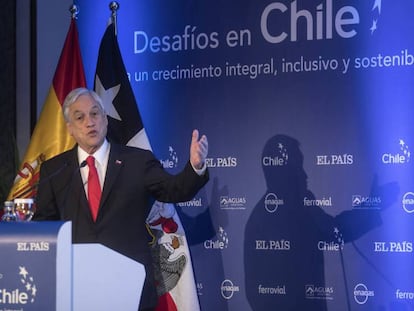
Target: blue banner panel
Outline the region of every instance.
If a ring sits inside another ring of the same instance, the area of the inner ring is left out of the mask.
[[[192,128],[198,128],[209,140],[208,164],[211,180],[192,200],[177,205],[191,248],[200,302],[203,310],[278,310],[335,311],[360,310],[405,311],[414,309],[414,256],[413,252],[414,178],[411,154],[414,144],[414,35],[414,1],[298,0],[178,1],[172,2],[122,0],[117,15],[119,45],[144,124],[155,153],[166,169],[174,174],[186,164]],[[98,47],[110,15],[108,4],[95,0],[78,0],[80,43],[89,87],[93,86]]]

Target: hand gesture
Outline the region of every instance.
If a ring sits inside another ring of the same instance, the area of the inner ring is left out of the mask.
[[[201,169],[204,165],[208,152],[208,142],[207,137],[203,134],[200,139],[199,136],[199,132],[197,129],[193,130],[191,143],[190,150],[190,162],[195,169]]]

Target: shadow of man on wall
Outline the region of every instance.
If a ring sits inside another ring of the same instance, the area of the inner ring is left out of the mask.
[[[374,228],[381,225],[380,211],[390,205],[397,198],[398,186],[394,183],[381,186],[373,185],[370,193],[379,199],[375,208],[368,206],[345,211],[336,216],[329,215],[316,203],[316,198],[307,186],[307,175],[303,167],[303,155],[299,148],[299,142],[293,138],[283,135],[276,135],[268,140],[264,147],[262,158],[262,166],[267,186],[266,192],[256,205],[247,222],[245,229],[245,237],[244,258],[246,293],[249,304],[253,310],[292,310],[321,311],[328,310],[326,302],[334,297],[333,289],[325,285],[324,270],[324,248],[329,247],[340,252],[346,242],[353,241]]]

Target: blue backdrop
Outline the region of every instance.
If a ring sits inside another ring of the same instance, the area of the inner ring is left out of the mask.
[[[155,153],[171,172],[181,169],[188,158],[191,129],[197,128],[208,136],[210,147],[208,163],[212,180],[193,200],[178,205],[191,247],[199,297],[203,310],[414,310],[413,252],[414,190],[413,166],[410,154],[414,144],[413,126],[414,76],[413,1],[352,0],[264,1],[144,1],[122,0],[118,12],[118,38],[122,54],[146,129]],[[80,10],[78,25],[88,85],[92,88],[99,44],[110,14],[107,3],[95,0],[77,0]]]

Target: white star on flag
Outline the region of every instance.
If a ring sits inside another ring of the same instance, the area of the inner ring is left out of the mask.
[[[111,117],[120,121],[122,121],[122,120],[113,104],[113,100],[117,95],[120,89],[120,84],[108,89],[105,89],[100,80],[99,76],[97,74],[95,84],[95,90],[100,96],[103,102],[103,104],[105,108],[106,113]]]

